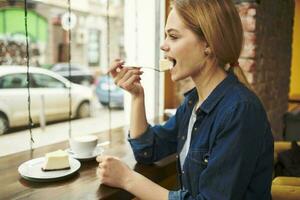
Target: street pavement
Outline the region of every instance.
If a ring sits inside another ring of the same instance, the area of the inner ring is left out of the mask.
[[[118,110],[112,109],[110,113],[112,114],[110,118],[108,109],[100,106],[95,109],[92,114],[92,117],[81,119],[72,120],[71,123],[72,136],[76,136],[81,135],[98,133],[102,131],[107,130],[110,128],[116,128],[125,125],[125,118],[123,110]],[[69,122],[67,121],[47,125],[43,131],[42,128],[38,127],[32,129],[32,133],[35,143],[33,144],[33,148],[60,142],[68,139]],[[0,157],[10,154],[31,149],[30,148],[30,134],[28,129],[22,130],[5,134],[0,136]],[[111,119],[111,123],[109,123],[109,119]]]

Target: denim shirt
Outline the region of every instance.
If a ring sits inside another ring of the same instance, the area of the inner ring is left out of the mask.
[[[196,112],[197,118],[193,128],[191,141],[189,150],[182,169],[179,173],[184,189],[169,192],[169,199],[223,200],[267,200],[271,199],[270,191],[271,187],[273,164],[273,139],[269,123],[264,109],[256,95],[239,82],[234,74],[229,73],[227,77],[216,87]],[[179,154],[186,140],[188,125],[192,110],[198,99],[197,92],[195,88],[185,94],[185,98],[183,102],[177,109],[176,114],[172,117],[163,125],[149,126],[143,135],[135,139],[128,138],[137,161],[141,163],[149,164],[159,160],[171,154]]]

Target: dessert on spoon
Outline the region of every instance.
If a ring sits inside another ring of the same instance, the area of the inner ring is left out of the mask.
[[[159,63],[159,69],[155,68],[156,67],[140,66],[130,65],[126,64],[122,66],[124,67],[133,68],[140,68],[151,69],[158,72],[164,72],[172,68],[173,66],[173,62],[167,59],[161,59]]]

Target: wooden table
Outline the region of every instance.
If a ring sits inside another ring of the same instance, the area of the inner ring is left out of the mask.
[[[90,200],[97,199],[118,199],[116,200],[130,199],[134,198],[131,194],[123,190],[116,188],[112,188],[104,185],[100,185],[99,181],[96,175],[96,169],[98,165],[96,160],[81,162],[81,167],[78,173],[68,179],[55,182],[45,183],[39,183],[27,181],[20,176],[17,170],[19,165],[28,160],[43,156],[48,152],[60,149],[64,149],[68,148],[67,142],[61,142],[61,143],[50,145],[35,149],[32,151],[26,151],[2,157],[0,157],[0,199],[28,199],[32,200],[49,199],[86,199]],[[159,162],[152,165],[147,165],[137,164],[134,158],[130,147],[127,141],[127,135],[124,128],[120,128],[111,131],[112,141],[109,146],[105,147],[105,154],[119,157],[132,168],[142,174],[159,184],[169,189],[176,188],[176,174],[175,157],[171,156]],[[98,135],[100,142],[106,141],[108,137],[108,133],[101,133]]]

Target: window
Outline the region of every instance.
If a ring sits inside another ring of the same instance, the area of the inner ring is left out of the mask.
[[[97,133],[125,125],[124,106],[124,91],[116,87],[105,78],[104,70],[108,67],[111,60],[120,57],[125,59],[124,48],[124,17],[123,13],[124,5],[124,0],[105,1],[110,3],[110,12],[106,12],[106,7],[98,0],[92,1],[72,1],[72,7],[76,9],[76,25],[71,31],[71,45],[69,49],[69,32],[62,28],[61,16],[69,11],[67,7],[63,8],[60,1],[35,1],[34,7],[31,7],[28,13],[28,24],[29,44],[30,66],[37,66],[53,71],[49,74],[44,70],[32,69],[30,93],[28,93],[26,72],[22,69],[22,77],[0,77],[0,104],[12,105],[6,111],[4,106],[0,107],[0,112],[5,113],[9,122],[7,131],[2,132],[5,137],[0,137],[0,139],[15,144],[13,149],[8,146],[0,146],[0,156],[30,149],[29,142],[19,142],[19,137],[30,139],[27,128],[28,120],[28,107],[30,106],[32,117],[35,125],[34,130],[34,148],[67,140],[69,136],[69,126],[67,121],[69,117],[69,105],[71,101],[72,112],[71,135]],[[18,66],[26,67],[26,43],[24,39],[24,8],[20,8],[19,5],[12,5],[4,1],[0,10],[0,65]],[[71,55],[71,76],[69,76],[69,69],[68,62],[70,49]],[[39,125],[44,118],[46,127],[43,131]],[[73,82],[71,90],[66,87],[69,83],[66,78]],[[110,96],[106,89],[108,84],[112,84]],[[1,88],[24,88],[15,90],[1,90]],[[108,33],[107,20],[109,18],[110,28]],[[108,40],[110,47],[109,55],[107,51]],[[91,117],[81,113],[90,113]],[[109,116],[110,111],[113,116],[110,120]],[[30,95],[30,104],[28,102],[28,94]],[[17,71],[12,70],[9,75]],[[68,96],[72,97],[70,101]]]
[[[40,88],[64,88],[65,86],[66,85],[62,82],[50,76],[42,74],[34,74],[32,75],[35,83],[35,87]]]
[[[90,30],[89,33],[88,51],[88,55],[89,65],[94,66],[95,66],[99,65],[100,59],[100,40],[101,32],[97,30]]]
[[[10,75],[6,75],[0,78],[0,89],[20,88],[26,88],[27,86],[27,79],[26,74],[12,74]]]

